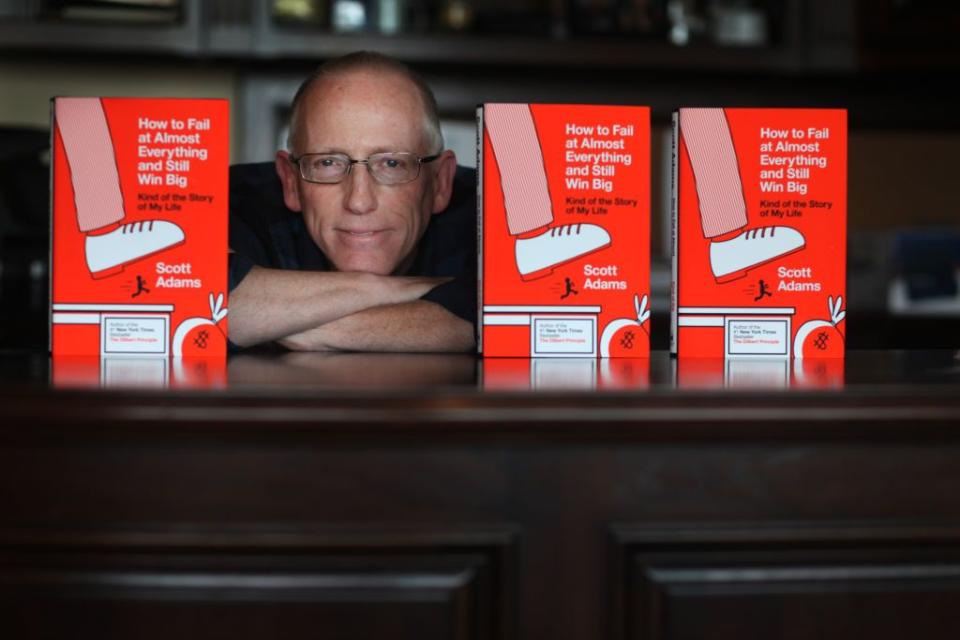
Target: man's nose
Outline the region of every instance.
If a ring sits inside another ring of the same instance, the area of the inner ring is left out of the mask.
[[[345,198],[345,206],[347,210],[357,214],[363,214],[375,210],[377,203],[375,189],[375,182],[369,171],[368,167],[364,164],[354,164],[349,174],[345,179],[347,190]]]

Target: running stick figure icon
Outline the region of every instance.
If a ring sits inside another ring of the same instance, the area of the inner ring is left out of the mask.
[[[137,284],[137,288],[136,292],[131,295],[132,298],[136,297],[142,293],[150,293],[150,289],[145,286],[145,280],[139,275],[136,276]]]
[[[759,286],[759,293],[754,299],[754,301],[760,301],[764,296],[771,297],[773,296],[768,289],[766,284],[764,280],[760,279],[758,284]]]
[[[565,284],[566,290],[564,294],[560,296],[560,299],[563,299],[567,297],[571,294],[578,295],[579,292],[573,287],[573,281],[569,277],[565,277]]]

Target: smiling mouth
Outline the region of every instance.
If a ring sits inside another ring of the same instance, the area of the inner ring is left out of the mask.
[[[352,236],[363,237],[371,236],[377,232],[373,231],[362,231],[364,232],[356,231],[346,231],[344,232]]]
[[[349,242],[350,241],[363,242],[372,241],[380,237],[385,231],[384,229],[362,230],[338,229],[338,231],[343,239]]]

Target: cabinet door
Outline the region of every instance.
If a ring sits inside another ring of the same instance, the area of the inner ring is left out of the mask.
[[[832,640],[960,637],[960,542],[954,529],[886,529],[840,528],[819,531],[800,526],[794,530],[684,530],[660,531],[622,530],[615,537],[618,583],[613,591],[617,638],[712,639],[775,638]]]
[[[166,639],[171,638],[344,638],[479,639],[505,636],[508,587],[507,546],[498,541],[463,544],[461,540],[433,536],[429,544],[412,544],[404,537],[349,535],[338,534],[337,542],[328,538],[305,546],[276,545],[262,536],[256,541],[207,544],[193,550],[175,545],[95,548],[49,551],[5,552],[0,558],[0,625],[3,637],[69,638],[74,637]]]

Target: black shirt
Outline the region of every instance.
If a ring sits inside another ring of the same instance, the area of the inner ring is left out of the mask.
[[[230,210],[229,243],[232,252],[229,264],[229,286],[232,291],[255,265],[268,268],[321,271],[331,270],[330,262],[309,235],[301,214],[287,209],[283,200],[282,185],[272,162],[233,165],[230,169]],[[433,216],[419,244],[412,266],[405,275],[418,276],[451,276],[455,280],[436,287],[421,298],[439,304],[452,313],[472,324],[476,324],[477,284],[476,273],[477,257],[476,170],[458,166],[454,181],[452,197],[447,209]]]

